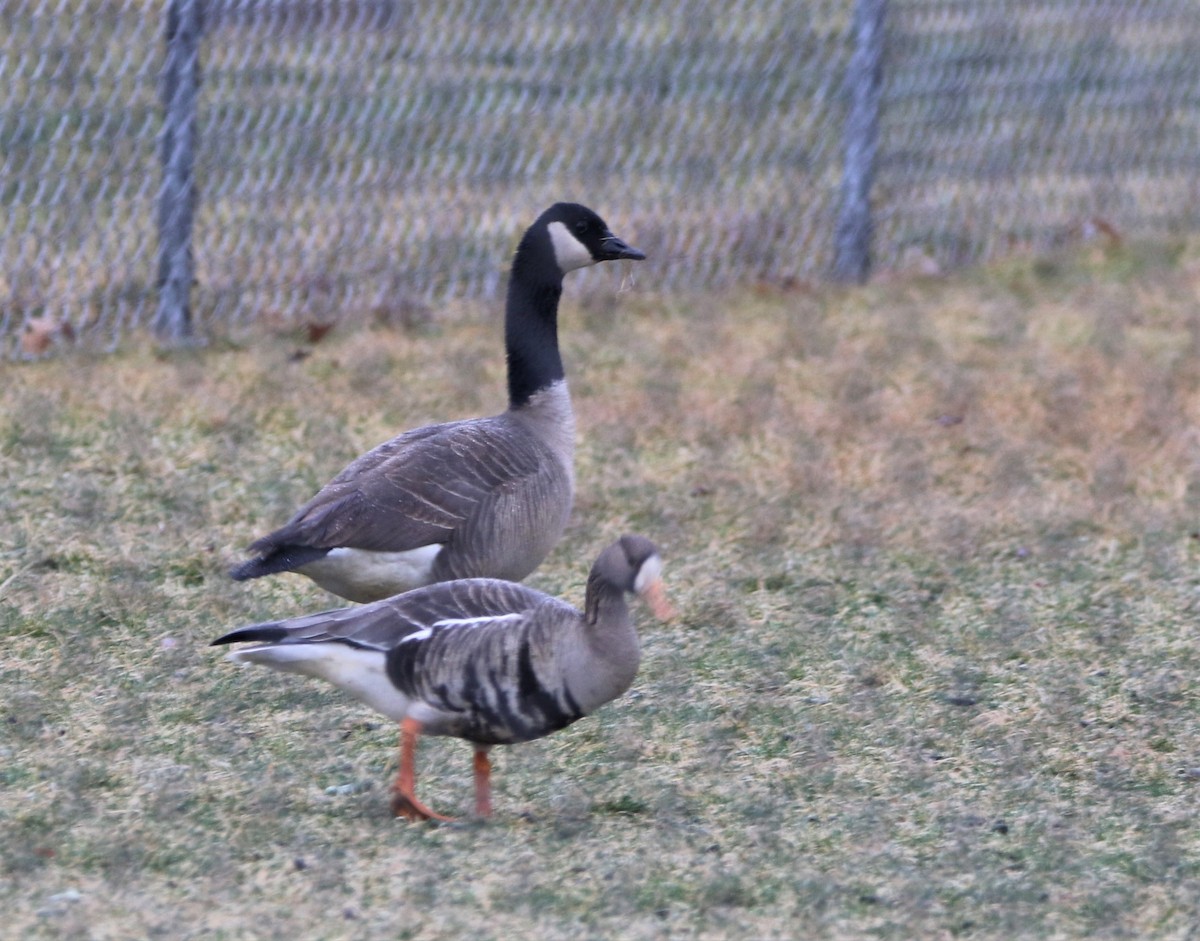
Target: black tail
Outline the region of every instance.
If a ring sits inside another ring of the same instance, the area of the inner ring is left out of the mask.
[[[325,548],[291,545],[285,545],[274,548],[260,557],[246,561],[232,568],[228,574],[233,580],[242,581],[293,570],[324,557],[330,550]]]
[[[287,636],[287,630],[272,622],[239,628],[224,635],[211,642],[210,646],[215,646],[243,642],[278,642]]]

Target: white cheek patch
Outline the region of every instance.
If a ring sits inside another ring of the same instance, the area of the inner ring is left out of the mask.
[[[641,593],[651,583],[659,577],[663,568],[661,557],[655,553],[645,560],[639,570],[634,583],[634,592]]]
[[[549,224],[548,229],[554,250],[557,263],[563,273],[580,268],[595,264],[596,262],[588,248],[568,230],[567,226],[561,222],[556,221]]]

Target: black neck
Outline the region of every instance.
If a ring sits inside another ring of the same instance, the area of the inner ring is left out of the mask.
[[[528,253],[518,249],[508,287],[505,334],[508,369],[509,408],[515,409],[525,405],[535,393],[564,378],[564,371],[557,340],[557,312],[562,289],[562,275],[555,269],[552,275],[537,276],[528,263]]]

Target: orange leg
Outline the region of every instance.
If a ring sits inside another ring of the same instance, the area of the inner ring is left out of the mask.
[[[490,784],[490,776],[491,766],[487,748],[481,747],[476,747],[474,755],[474,779],[476,799],[476,814],[482,818],[490,817],[492,812]]]
[[[393,788],[392,809],[394,816],[402,816],[411,821],[434,820],[449,822],[454,819],[434,812],[421,803],[415,795],[415,758],[416,744],[421,731],[421,723],[414,719],[405,718],[401,723],[400,757],[398,777]]]

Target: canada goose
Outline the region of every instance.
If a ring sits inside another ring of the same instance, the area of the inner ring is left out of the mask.
[[[624,593],[636,592],[664,619],[673,615],[660,583],[661,559],[655,544],[643,537],[628,534],[607,547],[593,564],[586,587],[585,611],[523,585],[495,579],[468,579],[438,583],[370,604],[241,628],[212,641],[214,645],[253,641],[260,645],[231,652],[227,658],[327,680],[401,725],[399,772],[393,791],[392,811],[411,820],[451,820],[426,808],[415,796],[415,747],[420,733],[459,737],[474,743],[476,814],[491,815],[489,747],[536,739],[569,725],[627,691],[636,673],[641,652]]]
[[[557,339],[557,310],[566,272],[611,259],[645,259],[645,254],[616,237],[596,212],[575,203],[557,203],[544,212],[523,235],[513,260],[507,295],[505,331],[509,398],[507,411],[492,417],[431,425],[404,433],[359,457],[328,483],[283,526],[249,546],[258,556],[231,569],[231,577],[239,581],[287,571],[300,572],[331,592],[354,602],[369,602],[434,582],[472,576],[520,580],[536,568],[560,537],[569,516],[573,495],[574,420]]]

